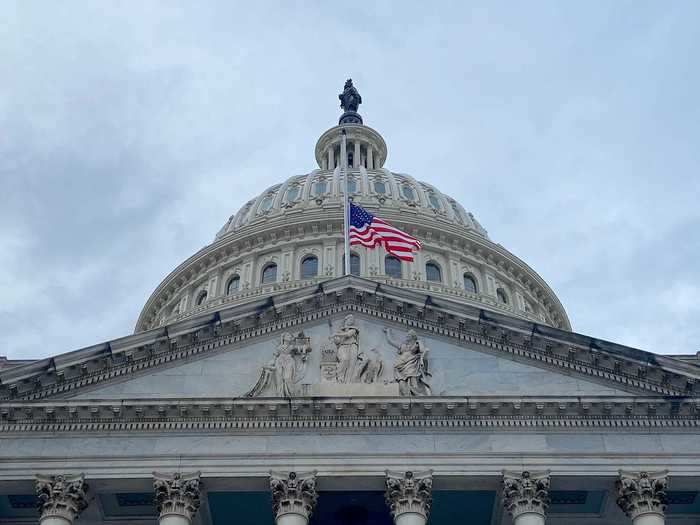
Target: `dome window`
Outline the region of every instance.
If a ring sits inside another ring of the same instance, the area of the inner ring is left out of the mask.
[[[274,195],[268,195],[266,196],[265,196],[260,205],[260,209],[262,213],[269,211],[272,207],[274,199]]]
[[[261,283],[266,284],[273,283],[277,281],[277,266],[275,263],[271,263],[266,265],[262,271],[261,276]]]
[[[207,298],[207,291],[202,291],[199,295],[196,301],[196,305],[199,306],[203,305]]]
[[[302,260],[301,265],[301,279],[309,279],[318,276],[318,258],[314,256],[307,256]]]
[[[430,205],[433,209],[438,210],[441,208],[440,205],[438,198],[433,192],[429,192],[428,195],[428,200]]]
[[[384,182],[382,181],[375,181],[374,184],[374,189],[375,193],[380,194],[386,194],[386,186]]]
[[[288,202],[292,202],[296,201],[299,196],[299,186],[294,185],[296,186],[291,186],[287,189],[285,198],[287,203]]]
[[[327,185],[326,181],[321,180],[314,182],[314,194],[315,196],[319,196],[324,195],[327,191]]]
[[[477,288],[476,281],[472,275],[465,273],[463,277],[464,287],[467,292],[473,293],[477,293]]]
[[[385,274],[390,277],[400,279],[402,278],[402,271],[401,262],[396,256],[387,255],[385,258]]]
[[[348,194],[357,193],[357,183],[355,179],[349,178],[347,182],[347,186]]]
[[[498,288],[496,292],[498,301],[503,304],[507,305],[509,302],[508,297],[506,293],[502,288]]]
[[[230,295],[237,292],[239,290],[240,286],[240,276],[236,274],[229,280],[226,289],[226,295]]]
[[[426,273],[426,277],[427,281],[436,282],[442,282],[441,275],[441,270],[438,264],[432,262],[428,262],[425,266]]]
[[[402,193],[405,199],[412,202],[415,201],[415,193],[412,187],[408,185],[403,185],[402,188]]]
[[[360,275],[360,256],[354,253],[350,253],[350,264],[351,274],[358,276]],[[342,264],[343,274],[345,274],[345,258],[343,255],[343,260]]]

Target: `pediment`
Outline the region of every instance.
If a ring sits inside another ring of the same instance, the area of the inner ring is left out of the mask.
[[[102,397],[106,399],[184,397],[243,396],[259,385],[254,395],[263,397],[279,395],[279,390],[261,375],[267,365],[269,371],[283,333],[288,332],[310,338],[303,378],[294,383],[294,396],[328,396],[395,395],[394,374],[397,350],[387,343],[383,330],[389,326],[399,340],[412,328],[429,352],[430,394],[440,396],[511,395],[529,396],[590,395],[623,395],[668,396],[693,395],[699,368],[673,359],[485,311],[475,307],[353,277],[345,277],[304,289],[286,292],[238,306],[231,306],[152,330],[0,372],[0,399],[19,400]],[[329,338],[349,312],[357,317],[360,351],[375,350],[384,367],[378,381],[359,386],[330,387],[322,378],[323,350],[329,347]]]
[[[465,396],[629,396],[630,392],[553,370],[527,364],[514,359],[496,355],[477,343],[456,341],[416,331],[418,344],[426,353],[426,368],[421,379],[426,386],[414,393],[399,388],[400,376],[418,374],[405,359],[400,359],[399,350],[390,344],[389,337],[400,345],[406,340],[409,331],[395,323],[380,320],[367,315],[355,314],[352,322],[357,338],[344,345],[340,342],[340,350],[356,351],[360,359],[349,358],[341,361],[334,340],[341,329],[345,315],[341,313],[331,317],[222,349],[214,355],[171,366],[103,387],[91,389],[75,396],[79,399],[157,399],[174,398],[279,397],[309,396],[336,397],[340,396],[395,397],[402,395]],[[278,350],[283,343],[293,349],[287,354]],[[254,388],[263,381],[258,393]]]

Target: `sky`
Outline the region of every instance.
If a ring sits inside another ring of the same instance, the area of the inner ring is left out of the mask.
[[[366,123],[381,133],[389,146],[386,167],[430,183],[457,199],[484,225],[491,237],[534,268],[560,297],[576,332],[658,353],[693,354],[700,350],[700,133],[699,2],[590,1],[580,2],[314,2],[154,1],[46,2],[19,0],[2,2],[0,15],[0,354],[16,359],[38,358],[70,351],[131,333],[143,304],[160,281],[181,262],[211,241],[218,230],[245,201],[272,185],[315,168],[314,145],[320,135],[335,124],[340,113],[337,96],[350,76],[364,98],[360,111]]]

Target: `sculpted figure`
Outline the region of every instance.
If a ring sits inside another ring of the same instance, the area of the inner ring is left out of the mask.
[[[276,396],[285,397],[290,397],[296,394],[296,385],[305,375],[307,364],[307,357],[311,350],[308,338],[301,332],[295,335],[285,331],[281,336],[276,350],[271,361],[264,367],[256,384],[245,396],[250,397],[258,397],[266,393]]]
[[[368,353],[360,352],[358,356],[358,365],[357,369],[358,373],[358,378],[357,382],[369,384],[378,382],[383,369],[383,362],[376,349],[372,349]]]
[[[352,79],[348,79],[345,83],[343,93],[339,94],[339,98],[341,102],[340,106],[343,110],[357,112],[359,106],[362,102],[362,98],[357,90],[353,85]]]
[[[394,366],[394,376],[399,385],[400,395],[408,396],[431,395],[431,390],[428,380],[429,375],[427,358],[428,350],[418,338],[415,330],[410,330],[403,342],[393,339],[389,328],[385,327],[383,330],[390,345],[396,348],[398,352]]]
[[[331,338],[336,347],[336,353],[338,361],[337,370],[337,380],[341,383],[351,383],[356,379],[359,349],[359,329],[355,325],[353,316],[350,314],[345,317],[339,330]]]

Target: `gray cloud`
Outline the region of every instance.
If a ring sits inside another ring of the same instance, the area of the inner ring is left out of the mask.
[[[389,147],[388,167],[433,183],[472,210],[494,238],[531,265],[550,283],[566,307],[576,331],[657,352],[694,353],[697,349],[699,226],[700,111],[696,101],[699,74],[694,63],[700,49],[695,26],[700,10],[696,3],[650,4],[631,3],[443,4],[431,13],[423,3],[384,3],[338,8],[323,4],[202,2],[175,6],[170,3],[15,3],[4,4],[0,36],[0,178],[3,186],[0,213],[0,353],[16,358],[47,356],[129,333],[148,294],[172,268],[206,243],[245,200],[286,177],[312,170],[314,141],[338,119],[336,94],[347,76],[353,76],[363,95],[365,121],[384,135]]]

